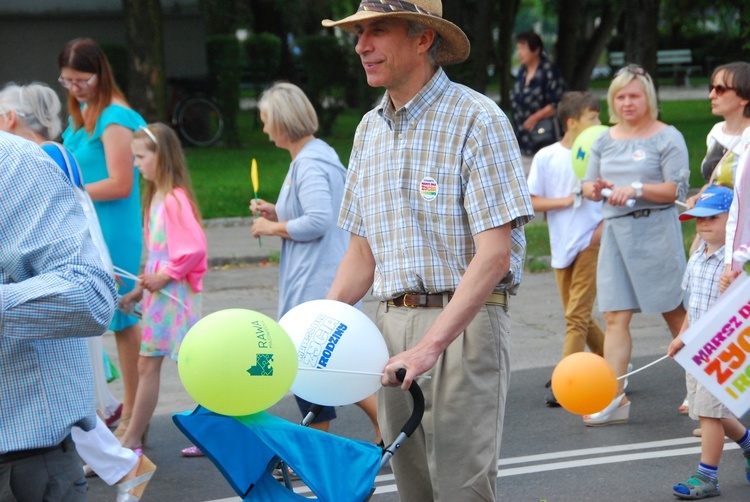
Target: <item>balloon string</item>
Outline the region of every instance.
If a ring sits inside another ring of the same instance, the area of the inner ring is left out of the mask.
[[[327,368],[321,368],[299,367],[298,370],[310,371],[319,372],[326,372],[339,373],[360,375],[373,376],[384,376],[383,373],[361,371],[351,370],[333,369]],[[421,375],[415,378],[422,379],[431,379],[431,376],[427,375]]]
[[[669,354],[667,354],[662,357],[640,368],[630,372],[617,378],[617,380],[621,380],[627,378],[656,364],[669,357]]]
[[[137,282],[143,282],[140,278],[117,266],[113,266],[114,271],[118,274],[126,277]],[[158,292],[163,294],[179,303],[183,308],[187,308],[185,304],[180,300],[178,298],[167,292],[162,290],[158,290]]]

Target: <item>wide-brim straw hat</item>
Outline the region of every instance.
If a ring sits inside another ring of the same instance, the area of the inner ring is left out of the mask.
[[[412,3],[400,0],[362,0],[357,13],[338,21],[334,21],[327,19],[322,21],[323,27],[339,27],[349,32],[356,34],[355,25],[361,21],[384,17],[398,18],[416,22],[436,31],[442,39],[438,54],[435,60],[436,64],[440,65],[457,64],[466,60],[470,51],[470,43],[464,32],[456,25],[442,18],[442,2],[438,0],[414,0]]]

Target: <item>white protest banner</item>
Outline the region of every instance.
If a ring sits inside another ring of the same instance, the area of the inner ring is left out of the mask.
[[[697,322],[680,336],[685,345],[674,357],[677,362],[738,417],[742,417],[750,408],[750,278],[742,272],[717,301]]]

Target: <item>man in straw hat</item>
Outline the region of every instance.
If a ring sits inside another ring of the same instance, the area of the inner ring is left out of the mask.
[[[401,501],[494,501],[498,457],[510,368],[508,295],[516,292],[522,271],[525,241],[521,227],[533,217],[515,136],[507,118],[492,100],[448,79],[440,65],[464,62],[470,49],[466,35],[456,26],[443,18],[441,1],[362,0],[357,13],[338,22],[323,20],[324,27],[337,26],[358,36],[357,49],[370,85],[387,89],[379,105],[363,117],[355,136],[339,224],[353,235],[328,297],[353,304],[364,296],[372,285],[373,294],[381,300],[376,319],[393,356],[385,368],[383,386],[396,387],[395,371],[406,368],[405,389],[417,375],[429,374],[433,379],[423,381],[427,409],[420,429],[392,460]],[[379,393],[379,414],[386,442],[394,440],[409,413],[408,397],[400,389],[386,388]]]

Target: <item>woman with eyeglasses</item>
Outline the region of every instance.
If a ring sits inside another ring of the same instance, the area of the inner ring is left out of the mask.
[[[141,210],[137,170],[135,169],[130,145],[133,131],[146,124],[145,120],[131,108],[115,81],[111,67],[104,52],[94,40],[80,37],[67,43],[58,58],[59,82],[68,92],[69,125],[62,135],[63,143],[76,158],[87,182],[86,187],[94,203],[99,221],[114,265],[135,276],[139,273],[142,249]],[[124,387],[122,417],[114,435],[121,437],[126,429],[132,412],[138,380],[138,362],[141,339],[138,318],[117,310],[110,327],[115,334]],[[135,282],[126,278],[118,278],[119,294],[124,295],[133,289]]]
[[[593,200],[608,199],[603,208],[604,224],[597,273],[598,302],[606,322],[604,356],[619,376],[626,374],[632,351],[632,340],[629,326],[634,313],[661,313],[673,337],[678,335],[685,316],[681,283],[686,263],[681,230],[674,201],[685,199],[688,187],[689,169],[686,143],[681,133],[658,119],[656,92],[651,77],[638,65],[629,65],[617,72],[609,88],[607,99],[612,126],[595,140],[590,150],[590,158],[583,188],[584,196]],[[628,422],[630,405],[621,379],[613,402],[599,413],[584,416],[584,422],[588,427]]]

